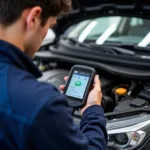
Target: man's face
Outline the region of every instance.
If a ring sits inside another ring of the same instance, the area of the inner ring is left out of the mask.
[[[49,17],[45,25],[43,26],[41,25],[41,21],[40,16],[39,18],[34,20],[34,25],[31,26],[33,27],[30,27],[29,31],[26,32],[25,40],[24,45],[25,43],[24,48],[25,46],[25,52],[29,57],[33,58],[35,53],[38,51],[44,39],[47,34],[49,28],[52,28],[56,23],[56,19],[58,18],[54,17]]]

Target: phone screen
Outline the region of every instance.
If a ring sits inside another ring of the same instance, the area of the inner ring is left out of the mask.
[[[90,73],[85,72],[81,71],[79,71],[75,70],[73,73],[72,77],[69,84],[68,88],[66,92],[66,95],[72,97],[80,99],[83,99],[85,91],[89,81],[90,77]]]

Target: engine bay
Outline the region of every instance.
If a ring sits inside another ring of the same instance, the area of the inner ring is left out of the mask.
[[[127,81],[114,86],[114,85],[109,89],[105,91],[105,88],[102,87],[102,88],[104,92],[103,98],[102,105],[106,113],[109,112],[118,112],[116,113],[127,111],[132,111],[136,109],[148,109],[148,107],[150,103],[150,86],[147,82],[137,81],[131,80],[133,81]]]
[[[132,111],[138,109],[148,109],[150,104],[150,84],[147,80],[127,79],[123,78],[103,72],[99,69],[98,73],[100,77],[101,82],[101,86],[103,95],[102,106],[104,109],[105,113],[116,112],[116,113],[128,111]],[[61,69],[51,69],[44,72],[43,73],[43,77],[38,80],[42,81],[47,82],[52,84],[58,88],[59,90],[59,85],[64,84],[65,84],[64,80],[64,76],[67,76],[69,73],[69,65],[68,68],[61,67]]]
[[[108,149],[111,150],[115,149],[117,150],[124,149],[133,148],[144,145],[144,141],[147,144],[145,149],[149,149],[149,144],[146,140],[149,136],[149,129],[150,119],[149,121],[150,114],[149,116],[150,110],[150,80],[146,79],[145,81],[144,79],[119,76],[110,72],[107,72],[98,68],[95,68],[97,73],[100,77],[102,93],[103,93],[102,104],[107,122],[106,126],[108,133]],[[61,84],[65,85],[64,77],[69,75],[70,69],[74,64],[61,62],[57,62],[55,65],[50,63],[48,69],[43,71],[43,76],[38,81],[43,81],[54,85],[57,89]],[[80,125],[81,117],[80,111],[76,110],[73,115],[74,123],[78,126]],[[45,64],[48,64],[47,61]],[[44,62],[43,64],[40,66],[44,65]]]

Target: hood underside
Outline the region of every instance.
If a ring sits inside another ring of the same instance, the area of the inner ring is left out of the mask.
[[[93,18],[94,17],[98,17],[103,16],[101,17],[108,16],[120,16],[139,17],[149,19],[150,19],[150,1],[148,0],[73,0],[72,3],[72,10],[69,14],[58,20],[58,24],[55,28],[56,34],[57,36],[63,33],[67,28],[73,24],[85,19]]]

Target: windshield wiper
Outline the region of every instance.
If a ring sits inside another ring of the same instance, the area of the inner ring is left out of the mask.
[[[100,50],[106,52],[106,51],[115,55],[121,54],[125,55],[129,55],[134,56],[135,54],[135,52],[131,50],[115,46],[111,45],[104,45],[106,44],[101,45],[93,44],[94,43],[90,44],[92,43],[89,44],[85,43],[81,43],[77,40],[72,38],[65,38],[63,39],[68,40],[72,42],[73,43],[75,44],[73,45],[79,46],[90,49],[100,51]]]
[[[112,46],[108,45],[100,45],[92,44],[91,47],[99,49],[109,49],[114,51],[118,54],[132,55],[133,57],[135,54],[135,52],[131,50],[128,49],[115,46],[110,45]]]

